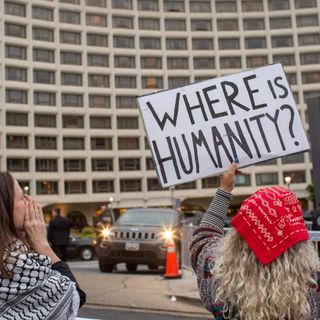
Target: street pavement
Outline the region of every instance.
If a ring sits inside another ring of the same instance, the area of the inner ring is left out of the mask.
[[[195,274],[190,270],[183,270],[181,279],[168,280],[163,278],[162,272],[153,270],[149,271],[147,267],[139,266],[136,273],[128,273],[122,264],[118,265],[117,270],[112,273],[101,273],[98,269],[98,262],[95,260],[86,262],[81,261],[75,262],[68,262],[77,279],[81,287],[87,294],[87,301],[85,306],[90,307],[103,308],[125,308],[133,310],[139,310],[142,312],[153,312],[157,313],[165,312],[172,315],[182,315],[188,317],[208,319],[209,314],[203,306],[200,300],[197,287]]]

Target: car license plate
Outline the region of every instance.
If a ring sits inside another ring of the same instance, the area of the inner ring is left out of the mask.
[[[140,247],[139,243],[133,243],[127,242],[125,245],[125,250],[130,251],[139,251]]]

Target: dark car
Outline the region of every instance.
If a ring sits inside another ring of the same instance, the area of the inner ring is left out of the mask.
[[[112,272],[114,266],[119,263],[126,263],[127,270],[131,272],[136,271],[138,264],[145,264],[149,266],[149,269],[156,269],[160,266],[165,266],[166,260],[168,238],[172,238],[176,246],[177,257],[179,261],[181,247],[181,229],[181,218],[179,213],[172,209],[146,208],[139,208],[137,209],[130,209],[125,212],[107,232],[105,232],[103,237],[98,241],[96,249],[99,262],[99,269],[103,272]]]
[[[69,240],[67,251],[68,258],[80,258],[83,260],[89,260],[93,259],[95,252],[95,240],[94,240],[90,238],[82,238],[74,235],[70,235]]]

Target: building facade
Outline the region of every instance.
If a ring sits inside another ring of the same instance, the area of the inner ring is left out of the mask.
[[[100,204],[107,203],[118,209],[141,206],[171,206],[176,197],[187,207],[198,206],[205,208],[219,182],[215,176],[180,185],[170,190],[160,189],[136,101],[136,96],[278,62],[282,63],[299,109],[304,126],[308,132],[307,98],[320,93],[320,31],[319,22],[320,0],[79,0],[5,0],[0,2],[0,63],[1,67],[0,82],[0,170],[10,170],[25,189],[46,208],[56,205],[61,206],[64,214],[79,212],[85,214],[89,222]],[[236,204],[259,187],[275,184],[284,185],[284,177],[291,177],[291,187],[301,199],[308,199],[307,185],[312,183],[311,154],[304,153],[270,161],[244,169],[246,175],[237,177]]]

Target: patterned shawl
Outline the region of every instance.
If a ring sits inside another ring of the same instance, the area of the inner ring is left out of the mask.
[[[29,319],[36,320],[50,319],[59,320],[67,320],[75,319],[79,306],[79,296],[76,290],[75,283],[65,276],[51,269],[51,259],[46,256],[33,253],[28,253],[26,246],[20,241],[16,241],[5,251],[5,261],[7,268],[13,275],[10,279],[4,277],[0,271],[0,319],[20,320],[25,320]]]

